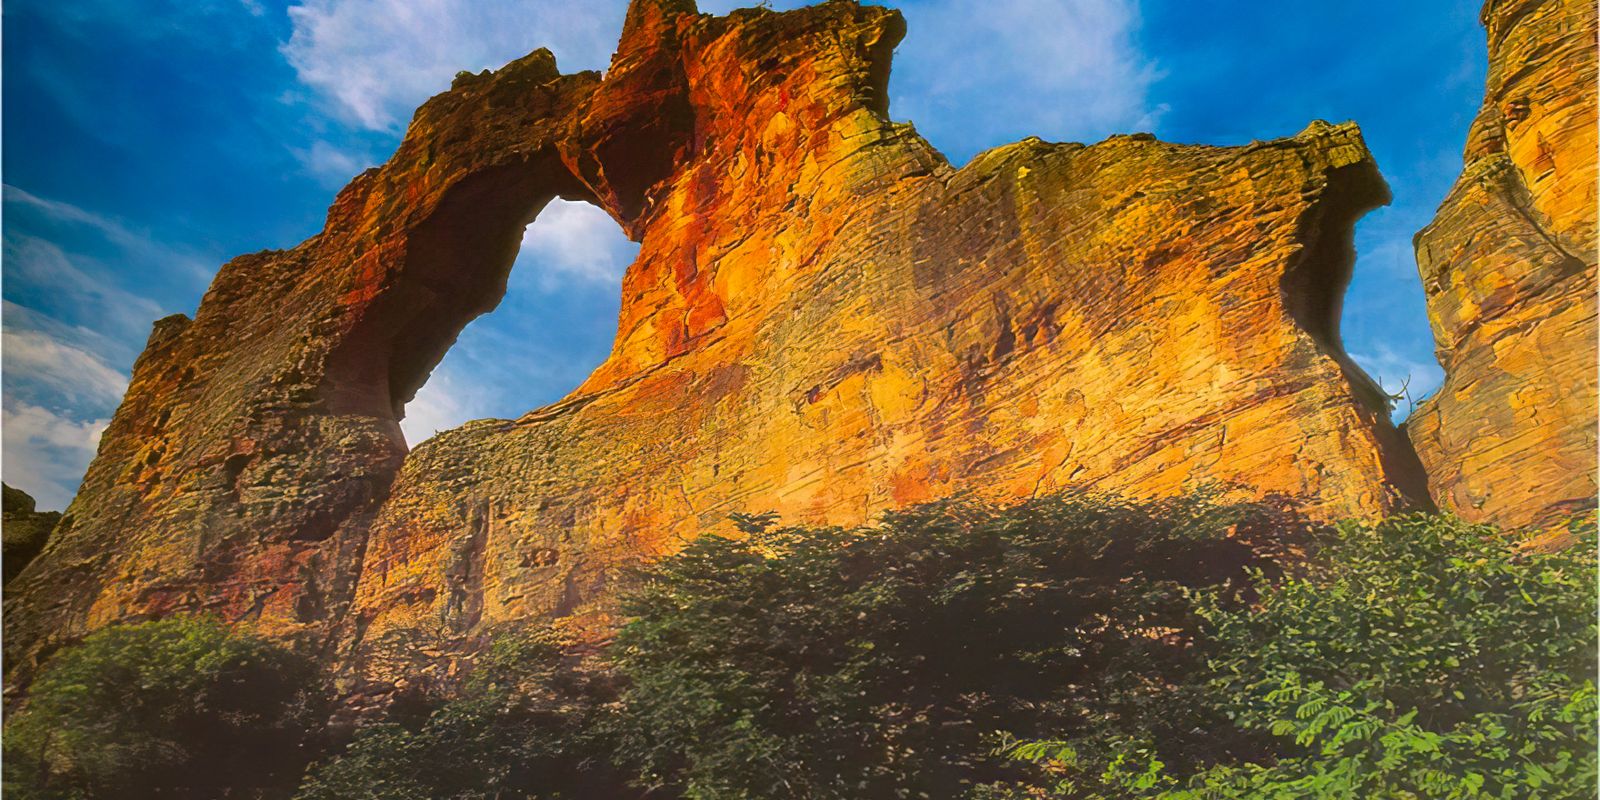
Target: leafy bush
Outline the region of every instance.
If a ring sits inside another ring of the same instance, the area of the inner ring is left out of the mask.
[[[1264,507],[1218,507],[1203,500],[1134,504],[1107,497],[1064,496],[999,508],[952,500],[888,514],[881,525],[856,529],[772,528],[768,517],[744,517],[745,538],[705,536],[649,571],[641,589],[623,601],[631,620],[620,632],[611,656],[629,682],[618,727],[622,757],[639,766],[648,784],[677,789],[692,798],[951,797],[978,782],[1017,773],[1019,766],[981,755],[985,738],[996,732],[1090,731],[1113,723],[1158,733],[1176,755],[1192,748],[1223,751],[1248,744],[1224,734],[1225,718],[1198,720],[1176,710],[1170,687],[1194,668],[1188,632],[1197,627],[1184,587],[1218,586],[1218,597],[1234,597],[1256,556],[1248,542],[1281,539],[1297,527],[1286,517]],[[1212,735],[1190,734],[1204,722]]]
[[[309,664],[278,645],[205,619],[179,619],[104,628],[56,654],[42,669],[25,706],[4,728],[5,791],[8,797],[35,798],[241,797],[288,790],[298,779],[305,761],[306,733],[317,714]]]
[[[625,797],[624,779],[600,755],[607,750],[597,739],[595,718],[610,691],[605,679],[576,668],[567,652],[570,643],[546,628],[511,632],[496,637],[457,696],[437,707],[416,725],[388,721],[361,729],[343,754],[315,768],[296,796],[302,800],[476,800],[480,798],[556,798]]]
[[[1162,760],[1150,751],[1158,733],[1134,728],[1109,738],[1119,756],[1087,755],[1081,741],[1038,742],[1015,749],[1019,756],[1057,763],[1068,775],[1050,793],[1070,797],[1251,798],[1593,798],[1596,784],[1596,565],[1592,526],[1575,547],[1551,553],[1527,549],[1491,528],[1421,515],[1393,519],[1374,526],[1343,526],[1330,536],[1305,573],[1264,589],[1256,607],[1242,608],[1212,594],[1199,597],[1198,607],[1210,634],[1208,666],[1191,680],[1206,701],[1242,728],[1272,737],[1277,757],[1218,764],[1202,770]]]
[[[1490,528],[1422,515],[1316,531],[1272,505],[1225,506],[1202,497],[1143,504],[1103,496],[1067,495],[996,507],[957,499],[887,514],[879,525],[851,529],[778,527],[772,515],[736,516],[740,537],[706,536],[644,571],[622,610],[632,618],[597,656],[548,628],[499,634],[452,696],[359,730],[343,753],[314,766],[299,788],[300,800],[634,797],[741,798],[1389,798],[1591,798],[1597,776],[1595,532],[1585,527],[1579,545],[1553,553],[1527,548]],[[182,619],[105,629],[54,656],[5,730],[5,791],[19,798],[282,797],[292,793],[323,721],[309,664],[265,641],[205,620]]]

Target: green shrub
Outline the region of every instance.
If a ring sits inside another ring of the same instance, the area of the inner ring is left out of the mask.
[[[495,638],[458,694],[412,725],[389,721],[360,729],[344,753],[314,768],[297,796],[302,800],[474,800],[492,798],[577,798],[626,796],[625,780],[605,759],[606,746],[596,738],[595,717],[611,691],[603,675],[594,675],[576,667],[564,640],[546,629],[509,632]]]
[[[1256,554],[1247,542],[1283,538],[1297,529],[1291,520],[1264,507],[1218,507],[1202,500],[1136,504],[1105,497],[1064,496],[997,508],[956,500],[888,514],[878,526],[859,528],[772,528],[770,517],[743,517],[744,538],[704,536],[645,573],[643,587],[623,601],[631,621],[621,630],[611,656],[628,682],[618,723],[621,757],[638,766],[647,784],[678,790],[692,798],[952,797],[976,783],[1018,773],[1019,766],[981,755],[984,741],[997,732],[1088,731],[1122,720],[1125,726],[1159,732],[1174,754],[1193,748],[1224,750],[1244,744],[1220,731],[1226,719],[1192,719],[1169,688],[1194,667],[1188,635],[1197,625],[1183,588],[1222,585],[1219,596],[1233,596]],[[1213,730],[1203,738],[1189,733],[1204,724]]]
[[[1272,737],[1274,757],[1218,764],[1202,770],[1160,759],[1151,751],[1157,732],[1127,728],[1092,749],[1072,740],[1033,743],[1014,750],[1019,756],[1053,762],[1067,773],[1051,794],[1070,797],[1251,798],[1593,798],[1596,784],[1596,564],[1592,526],[1572,548],[1553,553],[1527,549],[1491,528],[1417,514],[1371,526],[1343,525],[1326,540],[1305,573],[1263,589],[1259,603],[1246,609],[1206,594],[1197,603],[1210,637],[1208,665],[1191,679],[1199,696],[1242,728]]]
[[[6,725],[4,739],[6,795],[21,798],[247,797],[285,792],[296,784],[305,762],[308,730],[318,721],[309,663],[279,646],[247,633],[232,631],[209,619],[175,619],[105,628],[58,652],[42,669],[25,705]]]
[[[997,507],[956,499],[887,514],[880,524],[855,529],[778,527],[772,515],[738,515],[739,537],[706,536],[644,571],[622,608],[630,619],[598,658],[546,628],[499,634],[451,696],[359,730],[341,754],[323,760],[298,784],[300,800],[486,800],[490,798],[1048,798],[1592,798],[1596,779],[1596,540],[1590,524],[1576,546],[1555,553],[1529,549],[1490,528],[1421,515],[1315,531],[1272,505],[1224,506],[1202,497],[1140,504],[1105,496],[1068,495]],[[201,619],[106,628],[54,656],[5,730],[5,792],[18,798],[282,797],[294,792],[325,716],[308,663],[265,640]]]

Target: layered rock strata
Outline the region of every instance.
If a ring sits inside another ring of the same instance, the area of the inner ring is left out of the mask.
[[[1596,98],[1596,5],[1590,0],[1489,0],[1482,10],[1489,41],[1489,73],[1485,102],[1471,129],[1464,172],[1432,222],[1416,239],[1417,255],[1445,383],[1406,423],[1440,505],[1466,518],[1513,526],[1552,524],[1575,512],[1596,507]]]
[[[621,569],[671,551],[736,511],[777,511],[791,522],[859,523],[883,509],[962,492],[1016,498],[1073,486],[1158,497],[1213,483],[1247,496],[1286,495],[1315,517],[1371,517],[1427,500],[1423,477],[1380,392],[1343,352],[1337,328],[1354,220],[1389,195],[1354,125],[1313,124],[1296,137],[1238,147],[1182,146],[1130,135],[1089,146],[1028,140],[986,152],[958,170],[886,109],[888,61],[904,27],[897,12],[840,1],[794,11],[698,15],[687,0],[637,0],[608,74],[561,75],[545,50],[484,75],[467,76],[420,108],[395,156],[339,193],[323,232],[293,249],[243,256],[224,266],[194,317],[159,321],[76,501],[47,552],[7,590],[7,661],[25,669],[55,643],[116,620],[202,610],[325,649],[350,675],[379,688],[401,671],[384,642],[462,641],[501,622],[601,611]],[[463,326],[498,303],[524,226],[556,196],[603,207],[642,248],[624,280],[621,319],[612,355],[567,399],[516,420],[479,420],[406,451],[397,420]]]

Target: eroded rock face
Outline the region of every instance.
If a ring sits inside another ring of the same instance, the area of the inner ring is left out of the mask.
[[[0,552],[0,563],[3,567],[3,581],[7,583],[40,553],[61,516],[60,512],[41,512],[36,510],[35,500],[24,491],[0,483],[0,495],[3,499],[3,509],[0,513],[0,538],[3,542],[3,548]]]
[[[222,267],[192,321],[179,315],[158,321],[80,490],[45,554],[6,589],[7,669],[26,668],[54,641],[118,620],[197,610],[256,625],[274,634],[318,638],[353,593],[369,524],[408,451],[396,420],[466,321],[498,303],[524,226],[551,196],[592,197],[564,166],[557,150],[577,109],[600,82],[597,73],[561,76],[549,51],[539,51],[485,77],[466,77],[418,110],[403,144],[384,167],[361,174],[337,195],[324,231],[291,250],[242,255]]]
[[[838,1],[783,14],[751,9],[720,18],[698,15],[687,0],[637,0],[609,74],[560,76],[543,50],[491,74],[467,77],[420,109],[396,155],[340,192],[324,231],[293,250],[244,256],[223,267],[195,318],[160,321],[69,517],[45,554],[7,591],[6,644],[11,665],[27,665],[54,640],[118,620],[201,609],[330,649],[358,692],[381,691],[409,669],[418,636],[449,647],[503,621],[601,612],[620,568],[667,553],[735,511],[776,511],[792,522],[862,523],[878,510],[964,491],[1009,498],[1077,486],[1153,496],[1218,482],[1247,495],[1286,494],[1316,517],[1370,517],[1427,498],[1421,474],[1375,386],[1342,353],[1337,328],[1354,220],[1388,194],[1354,126],[1314,123],[1297,137],[1241,147],[1180,146],[1131,135],[1089,146],[1028,140],[989,151],[957,170],[907,126],[886,119],[888,59],[904,28],[897,12]],[[626,278],[614,352],[571,397],[518,419],[473,422],[406,453],[396,420],[463,325],[498,302],[523,227],[553,195],[596,202],[643,245]]]
[[[1447,376],[1443,386],[1407,423],[1438,503],[1465,518],[1513,526],[1550,524],[1576,511],[1594,508],[1596,493],[1596,7],[1592,0],[1491,0],[1482,9],[1491,53],[1486,99],[1468,140],[1465,170],[1432,224],[1417,235],[1417,252],[1439,356]]]

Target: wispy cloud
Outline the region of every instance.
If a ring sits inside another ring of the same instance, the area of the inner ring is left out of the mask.
[[[898,49],[890,87],[895,118],[912,120],[933,141],[961,161],[979,149],[1033,135],[1060,140],[1097,140],[1111,133],[1157,128],[1166,106],[1150,101],[1150,87],[1161,75],[1156,63],[1137,47],[1140,17],[1136,0],[993,0],[976,9],[966,0],[933,0],[903,4],[909,33]],[[456,71],[494,68],[539,46],[550,46],[566,70],[604,67],[616,42],[626,4],[620,0],[575,5],[554,0],[428,0],[304,0],[288,9],[294,32],[281,50],[305,86],[339,119],[365,129],[398,132],[419,102],[447,87]],[[702,10],[719,13],[750,4],[741,0],[704,0]],[[796,0],[780,0],[780,9],[804,4]]]
[[[333,114],[349,123],[371,130],[397,131],[424,98],[446,89],[457,71],[496,68],[541,46],[550,47],[565,70],[604,68],[614,47],[625,9],[623,2],[574,4],[557,0],[424,0],[306,0],[288,9],[293,28],[290,40],[280,48],[302,83],[316,92]]]
[[[114,218],[7,185],[3,189],[7,225],[4,236],[5,303],[0,308],[0,369],[4,376],[4,469],[6,480],[31,492],[46,506],[61,506],[69,499],[94,452],[96,439],[127,389],[127,370],[149,333],[151,322],[164,314],[161,304],[127,287],[142,280],[169,281],[174,274],[193,287],[210,276],[201,259],[185,250],[168,246]]]
[[[22,234],[9,234],[4,241],[6,279],[50,293],[72,305],[82,318],[90,319],[106,334],[126,340],[137,340],[148,334],[150,323],[162,315],[162,308],[152,300],[115,287],[110,277],[114,269],[84,256],[70,256],[53,242]]]
[[[554,199],[542,210],[533,224],[525,230],[512,280],[517,283],[534,282],[541,291],[552,292],[574,283],[619,286],[622,275],[639,250],[639,246],[627,240],[616,222],[602,210],[588,203]]]
[[[1371,349],[1363,352],[1352,352],[1351,357],[1391,395],[1399,397],[1395,411],[1396,422],[1409,416],[1415,404],[1434,392],[1442,384],[1444,376],[1442,368],[1432,359],[1422,360],[1399,352],[1386,342],[1370,342]]]
[[[291,147],[290,151],[300,163],[303,169],[325,187],[332,188],[341,187],[359,173],[377,163],[377,159],[365,151],[335,145],[323,140],[317,140],[308,148]]]
[[[185,273],[198,282],[209,282],[217,266],[214,260],[185,249],[168,245],[157,240],[150,234],[133,230],[117,219],[90,211],[72,204],[38,196],[20,188],[7,184],[0,188],[4,202],[36,211],[57,222],[87,227],[131,258],[153,264],[160,264],[177,272]]]
[[[0,351],[3,355],[3,367],[7,381],[31,381],[58,394],[62,400],[76,405],[115,406],[127,388],[128,378],[110,366],[99,356],[81,347],[59,340],[40,330],[18,330],[8,326],[0,336]]]
[[[963,0],[939,0],[902,6],[909,32],[897,50],[891,78],[891,112],[896,119],[909,119],[933,142],[959,162],[981,149],[1032,135],[1051,140],[1094,141],[1113,133],[1155,129],[1164,108],[1148,99],[1151,86],[1161,75],[1156,63],[1136,45],[1140,17],[1134,0],[995,0],[976,6]]]
[[[3,450],[4,481],[33,495],[41,509],[63,509],[76,491],[86,467],[92,459],[100,437],[109,419],[77,420],[40,406],[30,404],[7,396],[4,403],[0,438]]]
[[[1404,394],[1396,404],[1395,420],[1408,418],[1414,402],[1434,392],[1442,382],[1443,372],[1434,356],[1428,313],[1410,236],[1432,218],[1432,206],[1411,202],[1377,210],[1358,223],[1355,235],[1357,257],[1340,324],[1346,348],[1355,360],[1391,394]]]
[[[110,346],[102,336],[86,329],[72,327],[7,301],[2,306],[4,329],[0,336],[0,370],[4,377],[4,416],[0,431],[0,449],[3,453],[4,480],[29,492],[46,508],[62,508],[68,502],[93,454],[98,438],[126,388],[128,379],[95,351]]]
[[[406,405],[406,416],[400,423],[407,442],[413,447],[441,431],[457,427],[471,419],[488,417],[491,413],[483,404],[472,402],[477,392],[451,375],[448,367],[439,367],[412,401]]]

